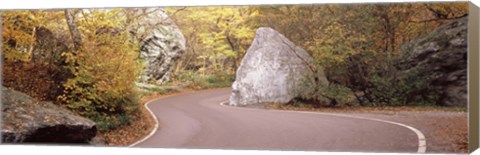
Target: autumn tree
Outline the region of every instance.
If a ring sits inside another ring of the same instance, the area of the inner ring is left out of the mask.
[[[201,64],[204,69],[212,69],[216,71],[222,70],[235,71],[241,58],[246,50],[254,34],[254,30],[245,23],[254,13],[243,7],[191,7],[179,12],[172,17],[185,35],[187,39],[188,49],[186,58],[194,57],[195,59],[203,61]],[[191,53],[193,55],[187,55]]]
[[[314,62],[308,65],[314,70],[323,69],[329,83],[327,87],[313,85],[321,96],[329,98],[332,102],[319,104],[325,106],[362,105],[401,105],[410,102],[405,95],[411,89],[406,81],[399,81],[396,77],[397,72],[393,58],[399,55],[401,46],[415,38],[433,31],[436,27],[451,21],[468,15],[467,3],[386,3],[382,4],[341,4],[266,6],[181,7],[164,8],[169,16],[181,30],[187,41],[187,50],[175,66],[173,74],[174,81],[181,83],[189,82],[202,88],[230,86],[244,54],[248,49],[258,27],[272,27],[304,49],[314,58]],[[158,9],[129,8],[127,9],[83,9],[61,10],[8,11],[2,12],[2,48],[2,53],[5,59],[4,72],[4,84],[43,100],[57,101],[66,105],[74,111],[94,119],[107,129],[129,121],[124,114],[136,110],[134,83],[141,69],[141,62],[138,58],[141,41],[150,31],[141,27],[141,18]]]
[[[80,114],[88,117],[96,121],[100,130],[106,130],[129,122],[131,114],[137,111],[138,106],[137,95],[134,87],[141,68],[140,61],[138,58],[139,47],[137,43],[130,40],[129,32],[125,31],[118,31],[114,28],[121,24],[122,19],[119,15],[121,10],[117,9],[111,10],[98,10],[90,9],[81,11],[65,11],[66,17],[73,43],[75,52],[65,53],[69,67],[74,76],[65,83],[66,90],[64,95],[58,97],[60,100],[67,103],[68,107]],[[99,20],[101,19],[110,19],[108,20]]]
[[[24,92],[40,100],[55,100],[56,96],[62,93],[63,89],[62,85],[68,77],[68,70],[62,66],[62,62],[61,53],[67,51],[67,47],[64,43],[64,36],[58,34],[66,26],[64,22],[64,16],[63,12],[57,11],[45,11],[40,10],[36,11],[6,11],[2,12],[2,24],[3,26],[2,33],[3,41],[2,52],[4,59],[3,85]]]
[[[291,40],[308,51],[315,59],[315,65],[325,68],[325,73],[330,85],[326,91],[337,90],[350,91],[349,95],[337,96],[339,100],[343,100],[348,104],[355,103],[351,100],[345,100],[345,97],[355,96],[357,102],[363,105],[382,104],[397,104],[397,98],[406,98],[402,96],[395,96],[391,94],[402,94],[397,90],[387,88],[400,88],[400,84],[395,79],[396,70],[392,58],[399,54],[400,46],[417,37],[430,32],[440,25],[450,20],[466,16],[466,3],[437,3],[433,4],[411,3],[406,4],[394,3],[387,3],[383,4],[361,4],[351,5],[343,4],[280,6],[272,6],[252,7],[260,13],[255,18],[253,25],[273,27]],[[338,94],[338,91],[334,91],[330,94]]]
[[[187,50],[176,66],[174,73],[179,80],[183,79],[189,81],[193,81],[197,85],[202,85],[202,83],[223,83],[217,86],[229,86],[233,81],[233,76],[237,69],[242,58],[249,46],[255,34],[255,29],[247,22],[257,13],[245,7],[187,7],[178,12],[179,8],[167,8],[167,10],[176,24],[181,30],[186,39],[187,45]]]
[[[132,113],[136,113],[139,106],[137,100],[138,95],[135,90],[135,82],[141,69],[141,63],[138,58],[139,52],[139,45],[131,39],[130,33],[123,28],[128,26],[124,24],[125,17],[121,14],[123,9],[74,9],[70,10],[58,10],[12,11],[2,12],[3,27],[2,31],[3,39],[2,53],[6,59],[5,63],[4,82],[5,86],[24,92],[41,100],[52,101],[57,104],[66,106],[77,113],[96,121],[99,129],[104,131],[129,122]]]

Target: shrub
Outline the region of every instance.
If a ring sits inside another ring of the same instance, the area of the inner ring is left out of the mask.
[[[303,86],[298,90],[299,96],[296,100],[320,106],[340,107],[353,105],[370,106],[391,106],[428,105],[435,105],[438,95],[434,89],[430,87],[428,76],[428,71],[416,70],[411,70],[402,73],[393,66],[394,62],[387,54],[382,56],[386,58],[382,61],[376,61],[367,55],[359,55],[351,56],[349,60],[345,64],[336,66],[333,71],[329,71],[330,84],[326,86],[317,84],[311,80],[304,80]],[[339,70],[345,70],[345,72],[337,71]]]
[[[375,76],[370,79],[370,81],[374,87],[370,91],[373,97],[376,104],[396,106],[409,105],[435,105],[436,99],[438,98],[438,94],[433,90],[428,82],[427,76],[421,76],[418,71],[413,71],[414,70],[401,77],[396,78],[392,77],[387,77]]]
[[[191,88],[196,89],[206,89],[213,88],[230,87],[232,84],[234,80],[234,75],[222,72],[219,72],[205,75],[194,72],[189,70],[184,70],[186,71],[181,71],[178,76],[178,80],[182,82],[187,83]]]
[[[107,130],[129,122],[128,115],[136,111],[139,105],[136,98],[135,83],[140,71],[141,67],[138,57],[137,45],[128,41],[126,34],[113,35],[109,34],[96,34],[88,36],[80,51],[65,53],[67,63],[69,63],[69,68],[75,77],[67,80],[65,84],[65,91],[63,95],[59,96],[59,100],[64,101],[70,109],[97,122],[99,130]]]
[[[311,104],[317,107],[321,107],[325,106],[332,107],[343,107],[349,105],[353,105],[355,102],[355,97],[350,89],[342,85],[332,83],[325,85],[318,84],[310,80],[304,79],[301,85],[297,90],[294,90],[298,96],[288,104]]]

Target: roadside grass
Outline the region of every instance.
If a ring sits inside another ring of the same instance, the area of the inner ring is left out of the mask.
[[[193,89],[198,90],[215,88],[230,87],[232,84],[234,80],[234,76],[233,75],[223,74],[219,74],[217,75],[204,75],[200,76],[194,80],[193,81],[190,86]]]
[[[235,75],[233,74],[222,73],[210,74],[201,74],[190,71],[185,71],[180,73],[176,76],[175,80],[169,83],[174,85],[177,84],[181,84],[185,85],[189,88],[196,90],[199,90],[216,88],[231,87],[235,79]]]

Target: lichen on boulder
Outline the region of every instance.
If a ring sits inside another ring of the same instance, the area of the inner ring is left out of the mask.
[[[313,58],[307,52],[293,43],[280,33],[271,28],[264,27],[258,29],[252,44],[245,55],[237,72],[235,81],[232,86],[232,93],[229,100],[229,104],[237,106],[242,105],[264,103],[287,103],[294,98],[302,95],[300,90],[304,88],[306,81],[311,80],[320,72],[322,74],[317,77],[320,82],[326,85],[327,81],[322,71],[314,71],[308,65],[312,64]]]

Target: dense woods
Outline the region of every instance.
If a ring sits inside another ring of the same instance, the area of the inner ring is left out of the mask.
[[[429,33],[439,26],[468,15],[468,3],[410,3],[400,4],[390,3],[384,4],[338,5],[334,4],[316,5],[270,6],[183,7],[164,8],[169,16],[183,33],[186,41],[186,51],[174,65],[171,80],[160,86],[171,85],[186,85],[195,89],[219,87],[230,87],[242,59],[250,45],[258,27],[270,27],[280,32],[296,44],[304,49],[315,59],[310,66],[324,71],[329,83],[327,87],[322,87],[315,83],[306,83],[304,87],[314,87],[317,92],[301,97],[292,102],[304,102],[320,107],[373,106],[428,105],[442,106],[435,103],[439,96],[431,91],[424,77],[397,79],[396,57],[401,53],[403,45],[416,38]],[[69,10],[52,10],[2,11],[2,19],[3,85],[44,101],[52,101],[96,122],[102,132],[131,122],[131,115],[138,112],[139,106],[138,99],[141,95],[135,85],[142,71],[144,63],[139,56],[144,34],[149,28],[139,27],[141,16],[148,16],[149,11],[137,12],[145,9],[73,9]],[[315,100],[320,96],[326,97],[331,100],[327,102]]]
[[[325,88],[319,88],[317,93],[304,96],[304,100],[310,100],[322,96],[332,99],[327,103],[314,102],[320,106],[337,106],[356,105],[371,106],[394,105],[435,105],[436,95],[430,93],[428,84],[423,77],[400,80],[396,78],[395,57],[400,55],[401,46],[416,38],[429,33],[439,26],[468,15],[467,3],[410,3],[408,4],[377,4],[355,5],[307,5],[285,6],[231,7],[185,8],[181,11],[176,7],[168,11],[175,14],[174,19],[188,40],[188,52],[179,62],[175,72],[178,78],[182,79],[186,73],[195,72],[195,75],[226,73],[231,75],[235,72],[253,37],[257,27],[271,27],[283,34],[295,43],[309,52],[315,58],[315,63],[310,65],[315,68],[323,68],[330,85]],[[320,87],[306,82],[305,87]]]

